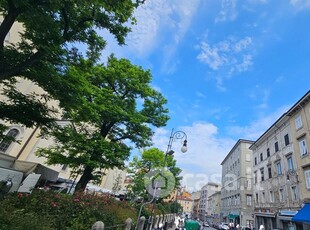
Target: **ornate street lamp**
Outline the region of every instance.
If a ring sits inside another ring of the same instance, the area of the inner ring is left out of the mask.
[[[172,148],[172,143],[174,139],[184,139],[183,144],[181,148],[181,152],[184,153],[187,151],[187,137],[186,133],[182,131],[176,131],[175,133],[173,128],[170,136],[168,145],[167,150],[165,154],[164,165],[165,168],[167,159],[168,154],[170,156],[174,154],[174,151],[170,148]]]

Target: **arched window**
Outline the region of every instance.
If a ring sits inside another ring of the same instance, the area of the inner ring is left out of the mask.
[[[13,140],[19,133],[19,131],[18,130],[14,128],[15,129],[11,129],[7,134],[5,138],[1,141],[0,146],[0,152],[5,153],[13,141]]]

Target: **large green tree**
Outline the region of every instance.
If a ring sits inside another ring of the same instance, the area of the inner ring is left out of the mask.
[[[134,199],[141,198],[145,200],[149,199],[152,195],[148,189],[148,179],[152,180],[152,178],[146,178],[152,175],[152,170],[156,169],[163,170],[163,176],[170,177],[170,173],[166,175],[165,174],[166,171],[170,171],[174,178],[174,182],[173,186],[174,186],[170,192],[173,192],[173,190],[180,186],[180,182],[182,178],[180,174],[182,170],[176,166],[176,161],[173,157],[168,155],[165,163],[165,153],[157,148],[151,148],[143,151],[141,157],[135,156],[131,162],[129,163],[129,167],[128,171],[131,176],[133,181],[129,186],[129,190],[130,194]]]
[[[100,52],[105,46],[106,42],[99,31],[105,30],[113,34],[120,45],[125,44],[125,37],[130,31],[130,25],[135,22],[133,15],[134,9],[139,6],[141,1],[123,0],[41,0],[0,0],[0,86],[5,100],[0,102],[0,119],[15,123],[21,123],[28,127],[37,126],[44,126],[53,122],[56,116],[56,109],[47,106],[47,102],[54,98],[62,103],[68,101],[63,101],[63,93],[74,94],[67,90],[75,87],[66,86],[63,77],[63,72],[70,63],[71,57],[78,54],[76,49],[72,49],[73,46],[84,46],[87,54],[97,59]],[[25,94],[15,88],[16,77],[26,78],[43,88],[47,94]],[[19,33],[20,39],[17,43],[7,43],[6,38],[12,30],[13,23],[20,23],[23,28]],[[80,81],[71,82],[77,88]],[[68,89],[59,93],[59,87]],[[0,124],[0,131],[4,130],[4,126]]]
[[[123,167],[124,161],[129,157],[131,147],[142,148],[151,145],[152,127],[160,127],[165,125],[168,118],[168,110],[164,107],[167,101],[160,93],[153,89],[150,85],[152,78],[150,72],[132,64],[127,59],[118,59],[110,55],[106,65],[94,64],[94,61],[81,59],[65,72],[65,76],[68,76],[68,81],[72,81],[71,75],[80,81],[82,86],[78,88],[73,96],[68,96],[72,101],[71,106],[66,106],[66,116],[70,120],[72,125],[54,128],[50,135],[54,136],[57,143],[55,147],[39,151],[39,155],[45,156],[50,164],[67,164],[73,168],[78,168],[82,169],[81,177],[77,185],[77,189],[84,189],[89,181],[95,178],[97,168],[101,171],[106,168]]]
[[[8,79],[17,76],[26,76],[32,79],[39,77],[35,72],[36,67],[44,67],[45,71],[50,69],[53,73],[62,63],[63,55],[67,54],[70,44],[75,43],[83,43],[90,47],[98,46],[99,48],[103,48],[105,43],[103,38],[98,34],[98,30],[106,29],[115,36],[119,44],[125,44],[124,38],[131,29],[125,24],[129,21],[134,22],[132,15],[134,10],[138,5],[138,1],[126,0],[54,0],[0,0],[0,14],[4,17],[0,27],[0,80]],[[5,38],[10,31],[15,22],[21,23],[24,29],[20,34],[20,43],[5,45]]]

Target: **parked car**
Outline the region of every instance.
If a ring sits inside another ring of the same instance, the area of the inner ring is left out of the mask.
[[[205,227],[210,227],[209,223],[206,221],[203,223],[204,228]]]
[[[219,229],[220,229],[220,227],[221,223],[217,222],[213,225],[214,228]]]
[[[251,228],[247,226],[239,226],[239,229],[244,230],[251,230]]]
[[[219,227],[220,230],[229,230],[230,228],[229,229],[229,224],[227,223],[221,223]]]

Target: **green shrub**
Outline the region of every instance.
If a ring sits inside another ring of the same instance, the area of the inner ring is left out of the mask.
[[[50,191],[34,190],[31,194],[13,193],[6,195],[4,199],[0,201],[0,230],[20,230],[48,230],[52,229],[67,230],[89,229],[96,221],[100,220],[104,222],[106,227],[123,224],[128,217],[132,218],[134,222],[137,217],[137,211],[128,205],[126,201],[117,201],[107,195],[78,194],[74,195],[60,194]]]

